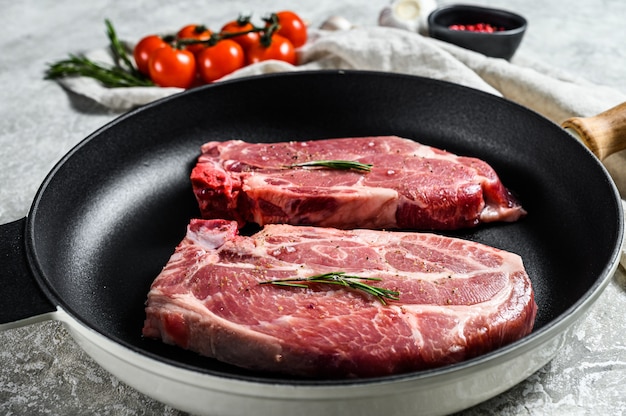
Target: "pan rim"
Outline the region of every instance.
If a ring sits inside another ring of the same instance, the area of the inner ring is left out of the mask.
[[[490,97],[546,120],[544,117],[529,109],[504,98],[482,91],[450,82],[412,75],[358,70],[321,70],[266,74],[231,80],[186,91],[160,99],[125,113],[102,126],[80,141],[61,158],[46,176],[35,196],[26,218],[25,241],[28,262],[39,285],[54,304],[60,306],[74,321],[91,329],[134,352],[170,366],[205,375],[256,384],[307,387],[312,388],[334,386],[370,385],[406,382],[415,382],[426,379],[448,377],[452,374],[457,375],[478,367],[494,365],[501,361],[521,354],[536,347],[557,335],[565,327],[570,327],[593,303],[606,287],[619,265],[624,235],[624,216],[620,196],[616,186],[605,167],[598,160],[594,161],[612,188],[617,216],[617,240],[608,263],[588,290],[571,306],[537,330],[515,342],[480,356],[447,366],[426,370],[388,376],[360,379],[338,380],[315,380],[265,377],[230,374],[225,375],[210,369],[203,369],[149,352],[113,335],[104,333],[74,310],[64,299],[45,275],[37,258],[35,219],[38,213],[38,207],[56,173],[83,147],[92,141],[97,140],[101,133],[109,129],[140,112],[147,111],[164,103],[210,88],[222,88],[231,84],[276,77],[339,76],[360,76],[417,78],[425,82],[436,83]],[[590,156],[595,158],[592,153],[585,148]],[[564,138],[570,135],[562,131]]]

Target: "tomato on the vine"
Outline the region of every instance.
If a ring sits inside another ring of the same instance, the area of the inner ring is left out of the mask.
[[[168,44],[159,36],[155,35],[148,35],[140,40],[133,49],[133,56],[138,70],[145,75],[149,75],[148,65],[150,56],[153,51]]]
[[[273,59],[283,61],[296,66],[297,60],[295,49],[292,43],[286,38],[277,34],[273,34],[271,37],[271,42],[269,46],[265,46],[263,42],[259,42],[251,47],[247,52],[248,63],[250,64]]]
[[[296,49],[307,42],[307,27],[301,18],[293,11],[285,10],[270,14],[270,18],[264,18],[265,26],[258,27],[252,23],[249,16],[241,16],[224,24],[219,33],[213,33],[206,26],[199,24],[189,24],[180,28],[176,34],[166,36],[150,35],[142,38],[133,50],[133,54],[138,70],[149,77],[154,84],[163,87],[191,88],[202,83],[211,83],[246,65],[268,60],[279,60],[297,66]]]
[[[307,28],[305,23],[296,13],[286,10],[288,11],[281,11],[276,13],[278,20],[279,26],[278,34],[288,39],[292,43],[295,48],[297,48],[305,44],[307,39]]]
[[[260,36],[258,32],[251,32],[249,31],[254,29],[254,25],[250,22],[248,18],[239,18],[225,24],[221,29],[221,33],[226,34],[242,32],[248,32],[244,34],[232,37],[231,39],[241,45],[244,51],[248,50],[253,45],[258,43]]]
[[[154,83],[162,87],[172,87],[187,88],[191,87],[196,77],[196,62],[195,57],[191,51],[173,48],[168,44],[152,52],[149,61],[149,76]]]
[[[198,73],[200,77],[204,82],[209,83],[214,81],[244,66],[245,64],[245,55],[242,47],[236,41],[229,39],[225,39],[218,41],[215,45],[205,48],[197,57],[197,63]]]
[[[211,38],[212,33],[206,26],[202,25],[194,24],[190,24],[185,26],[178,31],[176,36],[178,40],[183,39],[187,39],[207,41]],[[193,44],[185,45],[185,49],[195,54],[197,54],[203,50],[208,45],[198,43],[200,44]]]

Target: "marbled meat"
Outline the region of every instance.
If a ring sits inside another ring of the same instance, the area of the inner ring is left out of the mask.
[[[406,139],[393,136],[318,140],[314,141],[249,144],[243,141],[208,142],[202,146],[199,158],[191,174],[191,182],[203,219],[235,219],[241,227],[244,223],[308,225],[339,228],[447,230],[473,227],[481,223],[500,221],[513,222],[524,216],[525,211],[517,200],[502,183],[493,168],[483,161],[476,158],[460,156]],[[350,160],[374,165],[370,172],[308,168],[286,169],[285,166],[315,160]]]
[[[427,233],[351,230],[304,226],[268,225],[254,235],[239,235],[237,221],[193,219],[189,224],[187,234],[152,285],[148,295],[143,335],[185,348],[230,364],[248,369],[294,376],[325,378],[375,377],[444,366],[486,353],[515,341],[531,332],[537,311],[531,282],[518,255],[474,242]],[[399,300],[384,303],[364,291],[323,283],[307,284],[307,288],[285,287],[260,282],[320,274],[343,271],[352,275],[381,278],[374,285],[399,292]]]

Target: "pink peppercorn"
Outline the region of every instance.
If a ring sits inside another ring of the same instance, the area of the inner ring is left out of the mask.
[[[475,32],[487,33],[491,33],[499,31],[504,31],[505,29],[501,27],[494,26],[488,23],[477,23],[475,24],[470,24],[466,25],[460,24],[454,24],[447,27],[451,30],[463,30]]]

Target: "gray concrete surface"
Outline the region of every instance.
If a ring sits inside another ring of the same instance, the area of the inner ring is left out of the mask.
[[[330,0],[305,0],[291,3],[274,0],[214,2],[189,1],[171,2],[98,0],[79,2],[67,0],[26,0],[17,2],[1,1],[0,25],[3,29],[0,45],[0,224],[26,216],[35,192],[49,170],[73,145],[117,115],[90,103],[71,98],[57,83],[42,80],[45,64],[65,57],[67,53],[102,48],[105,44],[103,19],[109,17],[126,38],[137,38],[149,32],[174,28],[200,20],[210,25],[218,25],[242,11],[260,13],[292,7],[316,26],[330,15],[342,15],[361,25],[375,25],[379,11],[388,1]],[[59,322],[46,322],[0,332],[0,415],[85,414],[114,415],[183,414],[133,390],[102,369],[85,354]],[[463,415],[614,415],[626,413],[626,292],[626,281],[621,269],[574,335],[552,362],[506,393],[466,411]],[[623,21],[626,14],[626,2],[619,0],[475,0],[470,3],[507,8],[523,14],[531,24],[518,54],[540,60],[596,83],[626,92],[626,26]]]

